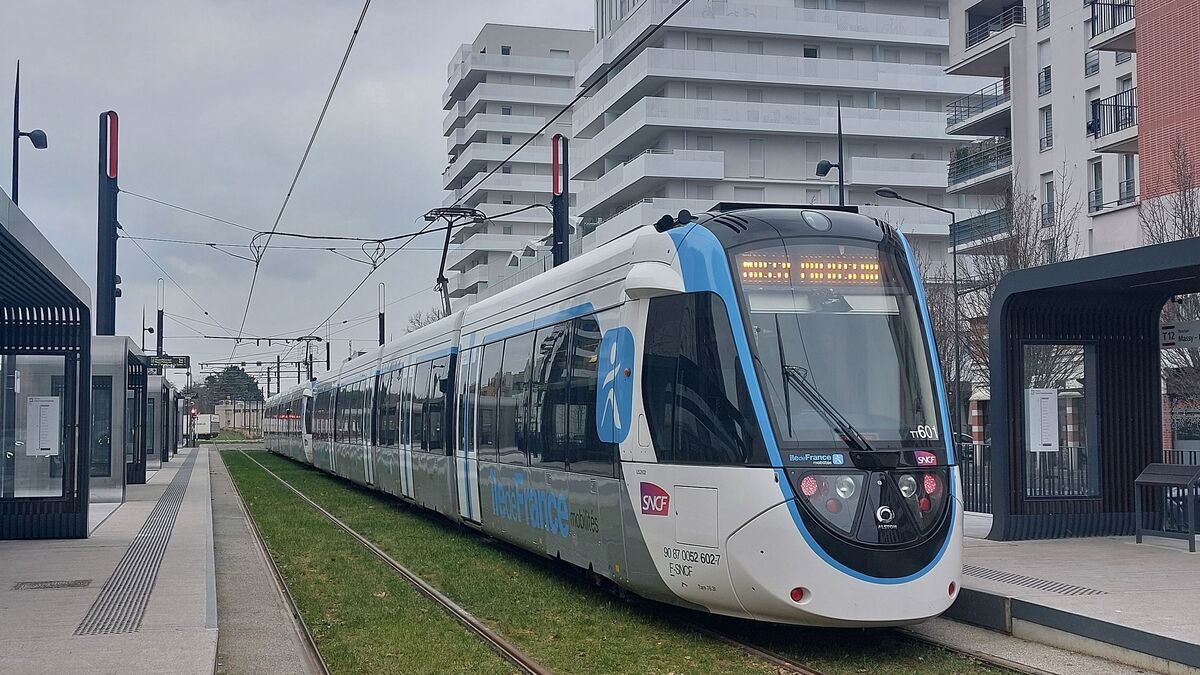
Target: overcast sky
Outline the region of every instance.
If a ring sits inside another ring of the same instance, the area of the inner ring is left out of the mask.
[[[8,101],[17,59],[22,63],[21,127],[45,129],[50,148],[38,152],[22,140],[20,206],[91,287],[95,285],[98,114],[112,108],[120,117],[119,187],[259,229],[271,228],[361,9],[361,0],[124,0],[120,2],[7,0],[0,14],[0,91]],[[419,215],[442,203],[441,172],[447,166],[441,104],[449,60],[461,43],[471,42],[486,21],[591,29],[593,12],[590,0],[374,0],[312,154],[280,225],[280,231],[385,236],[420,227]],[[166,312],[192,318],[166,321],[167,352],[193,355],[193,362],[228,359],[233,343],[197,338],[238,330],[253,264],[205,248],[142,241],[142,246],[197,302],[166,281]],[[253,335],[300,334],[324,319],[370,269],[327,252],[271,250],[263,260],[245,331]],[[410,296],[388,308],[388,332],[398,336],[409,313],[440,302],[432,290],[439,252],[419,251],[397,253],[334,318],[334,338],[354,338],[358,347],[375,343],[375,322],[354,326],[340,321],[375,313],[378,280],[386,282],[388,302]],[[118,217],[126,232],[135,236],[246,243],[250,233],[122,194]],[[117,252],[124,297],[118,300],[117,333],[139,335],[143,304],[153,326],[159,269],[129,241],[121,241]],[[241,345],[237,358],[272,360],[278,351],[263,346]],[[7,141],[0,174],[6,193],[12,185]],[[412,248],[435,248],[441,243],[433,235],[414,242]],[[347,341],[333,342],[335,362],[347,354]],[[11,128],[11,107],[2,104],[3,129]]]

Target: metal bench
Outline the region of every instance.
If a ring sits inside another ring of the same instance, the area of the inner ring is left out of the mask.
[[[1140,544],[1144,535],[1184,539],[1188,541],[1189,551],[1194,553],[1196,549],[1195,539],[1197,530],[1197,490],[1200,485],[1200,465],[1179,465],[1155,463],[1147,466],[1135,480],[1136,541]],[[1143,527],[1142,490],[1148,488],[1152,490],[1159,487],[1164,488],[1166,495],[1165,504],[1167,511],[1164,515],[1164,524],[1170,515],[1182,516],[1182,521],[1186,522],[1186,532],[1162,529],[1150,530]]]

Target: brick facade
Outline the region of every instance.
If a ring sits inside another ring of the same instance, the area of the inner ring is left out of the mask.
[[[1187,143],[1191,159],[1200,170],[1200,7],[1197,0],[1137,0],[1135,8],[1136,30],[1138,121],[1141,190],[1143,198],[1159,197],[1174,192],[1171,174],[1172,148],[1178,137]]]

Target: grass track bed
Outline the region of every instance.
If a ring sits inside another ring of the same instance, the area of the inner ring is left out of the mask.
[[[498,543],[453,527],[447,521],[403,507],[391,498],[363,490],[281,457],[258,451],[252,456],[288,481],[551,670],[566,673],[768,673],[776,669],[738,649],[679,626],[643,606],[629,605],[569,574],[557,573]],[[895,674],[948,675],[1004,672],[941,650],[908,641],[887,630],[829,630],[767,625],[688,614],[689,618],[798,660],[831,674]],[[227,450],[224,456],[256,471],[261,489],[287,489],[240,456]]]

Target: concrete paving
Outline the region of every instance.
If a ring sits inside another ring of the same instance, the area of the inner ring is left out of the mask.
[[[29,674],[79,672],[111,674],[155,673],[212,674],[217,648],[217,613],[212,546],[212,526],[208,454],[189,448],[162,469],[151,484],[128,487],[127,502],[107,516],[86,540],[0,541],[0,624],[5,632],[0,644],[0,661],[4,673]],[[152,513],[168,526],[154,531],[142,529]],[[114,612],[123,613],[129,628],[101,620]],[[135,570],[140,576],[130,579],[114,574],[120,569]],[[165,507],[153,512],[161,497],[173,494],[173,501],[164,498]],[[84,631],[90,617],[102,629]],[[147,551],[152,554],[127,557],[127,552]],[[126,589],[120,597],[111,597],[118,588]],[[112,598],[111,606],[97,599]],[[159,548],[145,548],[157,540]]]
[[[1132,661],[1140,667],[1175,672],[1197,672],[1167,663],[1156,651],[1193,655],[1200,652],[1200,598],[1200,554],[1189,554],[1186,541],[1146,537],[1141,545],[1131,537],[1100,537],[1010,542],[995,542],[984,539],[990,526],[990,516],[969,514],[966,523],[963,588],[1006,599],[1013,608],[1011,632],[1061,646]],[[1149,653],[1154,659],[1126,658],[1124,641]],[[1039,618],[1036,622],[1018,618],[1020,613]],[[1089,636],[1090,643],[1072,638],[1072,634]]]
[[[265,556],[248,524],[248,518],[218,451],[212,448],[210,455],[217,594],[220,622],[216,672],[243,675],[289,673],[320,673],[319,667],[310,660],[299,633]]]

